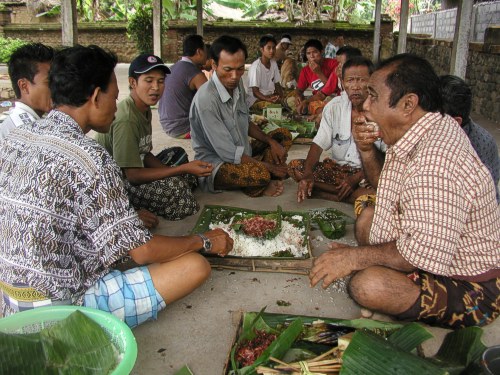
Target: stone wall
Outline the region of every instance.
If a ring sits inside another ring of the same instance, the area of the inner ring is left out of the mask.
[[[112,51],[117,54],[119,62],[130,62],[138,53],[134,42],[126,36],[126,23],[120,22],[102,22],[104,23],[78,24],[78,40],[79,44],[86,45],[95,44]],[[16,24],[11,24],[3,27],[3,33],[5,37],[18,38],[29,41],[40,42],[58,48],[61,44],[61,24],[47,23],[45,24],[26,25]]]
[[[473,95],[473,100],[472,111],[480,114],[497,123],[500,123],[500,48],[479,43],[470,43],[467,65],[466,81],[471,87]],[[426,37],[421,37],[409,36],[407,40],[407,52],[414,53],[425,58],[432,63],[438,75],[449,74],[452,47],[452,42],[445,40],[436,40]]]
[[[360,48],[364,55],[371,58],[373,49],[373,25],[351,25],[346,22],[332,23],[328,22],[307,24],[298,28],[293,24],[281,22],[277,23],[267,21],[231,22],[226,20],[222,22],[208,22],[204,24],[204,39],[208,44],[220,36],[225,34],[238,37],[247,45],[249,57],[246,63],[251,63],[256,59],[258,51],[258,42],[261,36],[267,34],[273,34],[278,41],[283,33],[289,33],[292,37],[292,45],[290,49],[293,55],[297,56],[300,49],[307,40],[313,38],[320,38],[323,34],[332,39],[337,35],[342,34],[347,44]],[[186,35],[196,33],[196,24],[192,22],[180,21],[170,21],[164,42],[163,54],[167,61],[175,61],[182,53],[182,40]],[[389,57],[392,50],[392,22],[382,22],[381,33],[382,48],[381,57]]]

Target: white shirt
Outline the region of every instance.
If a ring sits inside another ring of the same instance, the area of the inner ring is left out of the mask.
[[[36,112],[29,106],[21,102],[15,102],[15,106],[7,112],[5,113],[7,116],[4,121],[0,125],[0,141],[3,141],[8,134],[9,134],[11,130],[23,124],[30,124],[40,119]]]
[[[345,90],[340,95],[334,98],[324,107],[322,119],[316,136],[312,141],[324,150],[331,149],[332,155],[332,159],[341,165],[348,165],[354,168],[361,168],[361,160],[353,136],[352,138],[351,120],[352,105]],[[376,141],[375,146],[380,150],[385,152],[386,146],[382,141]]]
[[[271,64],[269,69],[266,68],[260,58],[253,62],[248,71],[248,88],[247,103],[248,107],[252,106],[258,99],[253,95],[252,87],[257,87],[263,95],[272,95],[275,91],[275,84],[281,82],[281,76],[277,64],[275,60],[271,60]]]

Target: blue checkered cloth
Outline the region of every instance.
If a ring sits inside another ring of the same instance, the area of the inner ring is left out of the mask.
[[[148,268],[145,266],[131,269],[124,272],[114,270],[97,281],[96,284],[87,290],[84,297],[84,306],[97,309],[111,313],[126,323],[129,327],[133,328],[149,320],[156,319],[159,311],[166,307],[164,300],[154,287]]]

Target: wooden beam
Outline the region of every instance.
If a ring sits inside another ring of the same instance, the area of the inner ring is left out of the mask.
[[[202,0],[197,0],[196,4],[197,14],[197,34],[201,36],[203,36],[203,7]]]
[[[378,63],[380,59],[380,48],[381,44],[380,40],[381,28],[381,12],[382,0],[376,0],[375,9],[374,35],[373,36],[373,57],[372,59],[374,63]]]
[[[73,46],[78,43],[77,14],[76,0],[62,0],[61,4],[62,26],[62,46]]]
[[[409,0],[401,0],[400,21],[399,27],[398,44],[397,53],[405,53],[406,51],[407,36],[407,32],[409,12]]]
[[[450,73],[459,77],[465,80],[466,73],[471,27],[473,11],[473,2],[468,0],[461,0],[457,9],[457,16],[455,26],[454,43],[453,41],[452,54],[450,64]]]
[[[161,58],[162,58],[162,4],[162,0],[153,0],[153,53]]]

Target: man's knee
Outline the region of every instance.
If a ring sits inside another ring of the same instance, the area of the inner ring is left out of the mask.
[[[358,303],[363,306],[366,306],[366,303],[371,297],[374,293],[374,290],[378,289],[375,284],[379,282],[379,273],[382,271],[378,269],[384,267],[373,266],[375,267],[370,267],[358,272],[352,276],[348,286],[348,291],[350,296]]]
[[[359,245],[369,245],[369,236],[374,214],[374,206],[370,206],[363,209],[363,210],[356,220],[355,227],[355,237]]]
[[[211,272],[211,268],[210,264],[205,257],[197,253],[192,253],[185,255],[188,266],[189,264],[189,269],[187,270],[187,274],[192,276],[192,277],[196,278],[201,282],[205,281],[210,276]]]

